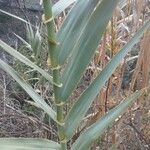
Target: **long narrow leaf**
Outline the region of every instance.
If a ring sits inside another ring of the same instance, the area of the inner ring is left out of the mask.
[[[60,0],[55,4],[54,4],[52,8],[53,16],[55,16],[55,17],[65,10],[67,8],[72,4],[78,0]]]
[[[15,79],[19,84],[30,96],[37,104],[40,108],[44,110],[53,120],[57,122],[56,115],[55,111],[45,102],[43,98],[36,93],[32,87],[28,84],[19,76],[15,70],[6,63],[4,61],[0,60],[0,68],[7,72],[7,73],[13,77],[13,79]]]
[[[59,63],[62,65],[68,57],[68,56],[71,52],[79,37],[82,33],[83,28],[85,27],[89,19],[91,14],[98,3],[100,1],[98,0],[91,1],[87,0],[78,0],[76,4],[73,8],[69,15],[67,17],[62,26],[58,32],[57,36],[59,43],[58,47],[57,48],[59,52]]]
[[[142,90],[137,92],[136,92],[129,97],[127,98],[117,106],[108,112],[105,116],[101,118],[95,123],[88,128],[85,132],[81,134],[77,140],[73,145],[71,150],[83,150],[90,146],[90,144],[103,134],[109,125],[110,126],[115,120],[115,119],[119,117],[129,106],[143,94],[144,90]]]
[[[78,126],[80,122],[85,115],[96,96],[105,84],[105,83],[109,78],[115,70],[119,64],[125,56],[131,49],[139,40],[142,36],[145,31],[150,27],[150,21],[148,21],[135,35],[113,58],[112,59],[101,72],[91,84],[83,93],[79,98],[77,102],[75,103],[66,119],[66,121],[65,128],[67,137],[69,138],[71,137]]]
[[[0,138],[0,148],[4,150],[60,150],[60,145],[57,143],[56,142],[45,139],[29,138]]]
[[[31,50],[32,50],[31,45],[21,37],[18,35],[14,33],[14,34],[25,46]]]
[[[22,55],[22,54],[18,52],[14,49],[1,40],[0,41],[0,47],[1,47],[8,53],[14,57],[30,67],[36,70],[37,71],[51,83],[52,83],[58,86],[62,86],[61,85],[57,85],[58,84],[53,83],[52,78],[48,73],[36,65],[32,62],[26,57]]]
[[[52,8],[54,18],[55,17],[57,16],[61,13],[72,4],[78,0],[61,0],[59,1],[55,4],[54,4]],[[12,17],[23,22],[27,24],[29,24],[31,23],[25,20],[26,19],[20,18],[20,17],[5,11],[1,9],[0,8],[0,12],[7,15]]]
[[[118,0],[101,0],[103,1],[99,0],[99,2],[92,13],[86,25],[78,39],[76,43],[75,44],[71,59],[69,59],[68,64],[66,67],[62,76],[63,86],[60,91],[60,98],[62,101],[66,101],[76,86],[90,61],[95,52],[103,33],[106,27],[108,22],[113,14],[113,11],[117,4]]]
[[[12,14],[1,9],[0,8],[0,12],[12,17],[23,22],[27,24],[29,24],[29,22],[24,19]]]

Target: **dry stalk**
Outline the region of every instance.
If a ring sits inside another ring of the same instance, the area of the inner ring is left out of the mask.
[[[135,83],[138,77],[140,70],[142,74],[142,85],[141,89],[143,86],[143,88],[147,86],[148,84],[148,80],[149,68],[150,62],[149,58],[150,54],[149,48],[150,44],[149,42],[150,30],[145,34],[142,44],[142,49],[140,51],[137,62],[136,67],[133,74],[132,79],[129,90],[129,95],[134,89]]]
[[[144,37],[143,42],[143,49],[142,47],[143,51],[143,55],[142,66],[142,88],[146,87],[147,86],[148,86],[149,73],[150,61],[150,57],[149,59],[150,53],[150,41],[149,43],[150,39],[150,30],[148,30]]]

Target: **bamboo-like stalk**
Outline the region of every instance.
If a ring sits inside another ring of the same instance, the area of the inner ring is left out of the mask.
[[[57,85],[61,85],[60,78],[60,68],[58,64],[58,59],[56,49],[57,43],[56,39],[55,26],[54,20],[52,12],[52,4],[51,0],[43,0],[44,14],[44,21],[47,27],[48,44],[49,58],[51,66],[53,70],[53,82],[59,84]],[[59,98],[58,97],[58,92],[60,89],[60,87],[55,85],[53,85],[54,94],[54,98],[56,106],[57,115],[57,119],[60,124],[58,124],[58,134],[62,150],[66,150],[67,149],[66,140],[63,127],[64,122],[63,109],[63,104]]]

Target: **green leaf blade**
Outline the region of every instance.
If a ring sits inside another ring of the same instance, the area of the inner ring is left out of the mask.
[[[44,78],[45,76],[45,80],[46,78],[50,83],[55,84],[55,83],[53,83],[52,77],[45,71],[32,62],[26,57],[22,55],[22,54],[18,52],[14,49],[1,40],[0,41],[0,47],[4,49],[5,51],[11,55],[25,64],[30,67],[34,69],[40,73]],[[56,84],[56,86],[60,86],[62,85],[58,85]]]
[[[43,98],[36,93],[33,88],[22,79],[15,70],[6,63],[4,61],[0,60],[0,68],[4,70],[6,72],[14,78],[12,79],[15,79],[19,84],[29,95],[36,103],[39,107],[43,110],[56,122],[57,122],[56,116],[56,112],[45,102]]]
[[[60,97],[61,100],[64,101],[68,100],[69,97],[77,85],[91,59],[94,54],[105,29],[110,19],[113,14],[113,11],[117,4],[118,0],[99,0],[99,2],[94,9],[88,21],[86,26],[82,32],[82,33],[78,39],[73,49],[74,49],[71,57],[68,61],[68,63],[65,68],[64,71],[63,76],[62,74],[63,87],[61,88]]]
[[[56,142],[45,139],[29,138],[0,138],[0,148],[2,148],[4,150],[39,150],[37,149],[42,150],[60,150],[60,145],[57,143]]]
[[[55,4],[54,4],[52,8],[53,16],[56,17],[61,13],[72,4],[76,2],[78,0],[60,0]],[[18,20],[22,21],[22,22],[27,24],[30,25],[30,22],[26,21],[25,19],[21,18],[20,17],[5,11],[1,9],[0,8],[0,12],[9,16]]]
[[[65,20],[62,26],[58,32],[57,36],[59,43],[57,49],[59,49],[59,61],[60,65],[63,65],[68,56],[71,52],[77,40],[83,29],[87,23],[92,12],[97,4],[98,4],[99,0],[92,1],[86,0],[88,1],[82,0],[78,0],[76,4],[73,8],[72,10]]]
[[[143,94],[144,90],[142,90],[137,92],[136,92],[129,97],[127,98],[117,106],[108,112],[105,116],[101,118],[95,123],[89,127],[86,131],[81,134],[77,140],[73,145],[71,150],[82,150],[88,148],[86,147],[90,147],[91,143],[93,142],[104,133],[107,128],[124,112],[125,112],[126,109],[136,100]]]
[[[1,9],[0,8],[0,12],[7,15],[12,17],[23,22],[27,24],[29,24],[29,22],[25,20],[24,19],[12,14]]]
[[[52,8],[53,16],[57,17],[55,16],[57,16],[72,4],[78,0],[60,0],[55,4],[54,4]]]
[[[78,126],[80,122],[83,118],[88,110],[90,106],[101,89],[102,89],[106,82],[115,70],[119,64],[126,55],[131,49],[139,40],[142,36],[145,31],[150,27],[150,21],[149,21],[143,25],[143,26],[134,36],[112,59],[100,73],[96,78],[90,85],[83,93],[78,99],[70,111],[67,117],[66,116],[66,121],[65,128],[68,139],[72,136]]]

